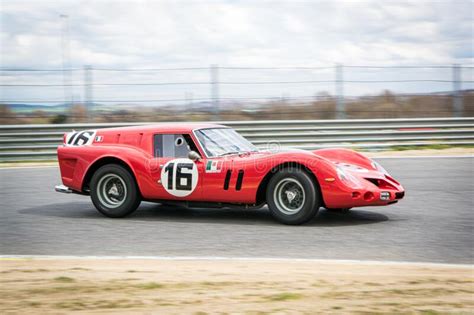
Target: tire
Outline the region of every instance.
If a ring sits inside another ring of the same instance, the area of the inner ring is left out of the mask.
[[[295,168],[288,168],[279,171],[271,178],[267,187],[266,198],[272,216],[278,221],[284,224],[293,225],[298,225],[310,221],[317,213],[321,204],[319,188],[305,171]]]
[[[108,217],[115,218],[120,218],[131,214],[137,209],[141,201],[141,197],[139,193],[135,179],[129,171],[120,165],[114,164],[109,164],[101,167],[93,174],[90,185],[90,193],[93,204],[99,212]]]
[[[330,212],[337,213],[345,214],[349,213],[349,212],[351,208],[325,208],[326,210]]]

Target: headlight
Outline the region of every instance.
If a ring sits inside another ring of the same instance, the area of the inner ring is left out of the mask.
[[[346,172],[339,166],[336,167],[337,174],[340,180],[348,184],[352,187],[359,187],[360,185],[360,181],[350,173]]]
[[[347,175],[344,170],[340,167],[338,167],[340,166],[336,167],[337,174],[340,179],[344,181],[348,180],[347,179]]]
[[[378,162],[374,161],[372,161],[372,167],[378,171],[384,174],[387,174],[388,176],[388,173]]]

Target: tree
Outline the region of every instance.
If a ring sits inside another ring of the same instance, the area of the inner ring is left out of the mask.
[[[52,117],[50,122],[53,124],[63,124],[67,122],[68,116],[64,114],[58,114],[53,117]]]
[[[15,113],[11,111],[11,110],[8,105],[0,104],[0,123],[3,124],[11,124],[16,122],[17,118]]]

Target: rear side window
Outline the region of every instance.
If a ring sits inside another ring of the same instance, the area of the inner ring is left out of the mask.
[[[196,147],[190,136],[186,134],[158,134],[154,136],[154,157],[167,157],[182,158],[186,158],[191,150],[197,151]]]

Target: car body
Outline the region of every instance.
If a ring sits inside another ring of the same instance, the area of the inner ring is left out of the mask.
[[[289,224],[301,224],[312,218],[320,207],[331,209],[343,209],[366,206],[383,206],[395,203],[404,196],[404,188],[376,162],[357,152],[346,149],[324,149],[309,151],[291,149],[285,150],[259,150],[229,127],[213,124],[191,123],[165,123],[161,124],[91,130],[67,133],[57,151],[63,185],[57,186],[56,191],[90,194],[95,205],[103,214],[113,217],[122,217],[134,211],[141,200],[156,202],[192,205],[259,207],[267,203],[272,213],[279,221]],[[124,206],[122,196],[132,194],[133,203]],[[303,209],[307,214],[298,214]],[[274,177],[280,178],[278,183]]]

